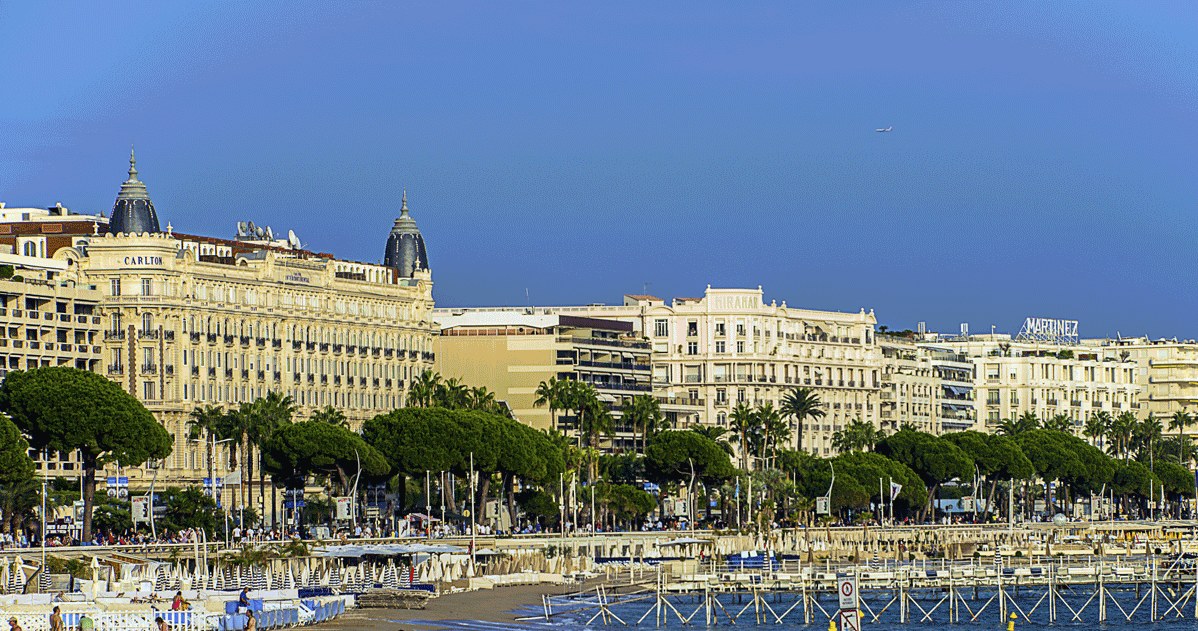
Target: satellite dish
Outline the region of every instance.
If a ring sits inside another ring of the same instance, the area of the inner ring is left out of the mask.
[[[274,238],[272,230],[269,226],[267,226],[265,231],[266,237],[269,240],[273,240]]]
[[[238,236],[246,236],[246,222],[237,222]]]
[[[247,235],[252,236],[256,233],[256,227],[253,221],[248,221],[246,225],[247,225]]]
[[[264,229],[262,227],[258,227],[256,230],[256,236],[260,238],[264,237],[265,233]]]
[[[293,230],[288,230],[288,243],[293,247],[298,249],[300,246],[300,242],[297,236]]]

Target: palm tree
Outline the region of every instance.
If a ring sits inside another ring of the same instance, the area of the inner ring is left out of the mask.
[[[802,450],[803,424],[808,419],[818,420],[823,417],[826,413],[817,393],[813,390],[808,388],[796,387],[784,395],[780,410],[783,415],[793,418],[796,424],[796,449]]]
[[[493,392],[485,387],[480,386],[467,389],[466,393],[467,403],[467,408],[475,410],[479,410],[492,413],[496,413],[501,407],[496,398]]]
[[[1194,418],[1184,409],[1175,412],[1170,418],[1168,428],[1171,431],[1175,431],[1178,439],[1178,462],[1184,464],[1182,450],[1182,446],[1187,437],[1185,431],[1188,427],[1194,423]]]
[[[1109,413],[1105,411],[1096,411],[1091,414],[1085,425],[1083,433],[1091,439],[1092,443],[1097,447],[1102,448],[1103,439],[1109,431],[1112,419]]]
[[[259,462],[259,491],[264,505],[265,501],[265,481],[266,477],[263,459],[263,448],[277,430],[283,425],[290,424],[293,420],[296,409],[293,398],[278,391],[269,391],[265,396],[255,401],[251,427],[248,432],[250,440],[257,450]],[[275,513],[274,508],[277,504],[276,488],[272,484],[272,521]],[[344,425],[344,419],[344,415],[340,415]],[[266,519],[263,513],[262,520]]]
[[[762,434],[759,456],[764,460],[768,460],[776,451],[776,444],[788,439],[785,417],[781,410],[775,408],[771,402],[757,405],[754,413],[757,418],[756,423],[761,430]]]
[[[1155,458],[1155,452],[1156,446],[1163,434],[1163,427],[1160,421],[1151,412],[1148,417],[1136,424],[1133,430],[1133,441],[1136,451],[1142,456],[1146,449],[1151,471]]]
[[[743,471],[750,471],[748,458],[750,449],[750,442],[758,427],[757,423],[758,417],[746,403],[742,402],[736,405],[729,417],[730,430],[734,433],[732,441],[739,445]]]
[[[833,439],[833,447],[839,452],[854,451],[869,451],[883,438],[883,434],[872,424],[857,418],[852,421],[842,430],[835,432]]]
[[[205,445],[207,467],[207,471],[210,478],[214,478],[213,451],[213,441],[219,437],[225,423],[225,412],[220,406],[212,405],[198,406],[189,414],[190,419],[187,424],[188,430],[188,439],[193,440],[203,440]],[[216,486],[215,481],[211,479],[213,493]]]
[[[407,402],[411,407],[429,407],[433,405],[437,391],[441,384],[441,377],[438,373],[427,369],[413,379],[409,387]]]
[[[725,434],[729,433],[728,429],[714,425],[695,425],[689,430],[705,437],[717,444],[722,450],[730,456],[734,456],[734,450]]]
[[[462,409],[468,407],[470,389],[458,378],[454,377],[446,380],[435,389],[434,400],[434,405],[450,409]]]
[[[663,417],[658,400],[652,395],[645,394],[635,396],[623,408],[624,419],[632,427],[634,450],[636,445],[636,436],[639,429],[641,436],[641,453],[647,448],[647,440],[649,436],[659,430]]]
[[[584,384],[586,388],[582,390],[585,398],[580,404],[586,411],[580,410],[580,428],[592,456],[590,460],[589,482],[597,481],[597,457],[601,436],[610,436],[614,429],[614,418],[608,407],[599,400],[592,386]]]
[[[555,377],[551,377],[546,381],[541,381],[534,393],[536,398],[532,404],[536,407],[540,407],[544,406],[548,407],[551,415],[551,427],[556,428],[556,411],[564,408],[563,403],[563,396],[565,388],[565,382],[557,380]]]
[[[1114,418],[1109,427],[1108,434],[1111,443],[1110,448],[1112,455],[1122,456],[1125,461],[1129,459],[1134,435],[1138,422],[1134,414],[1129,411],[1120,414]]]
[[[999,432],[1009,436],[1014,436],[1024,432],[1036,429],[1040,426],[1039,420],[1035,413],[1030,411],[1022,414],[1016,419],[1009,419],[1002,421],[999,425]]]
[[[1044,429],[1066,432],[1071,432],[1073,424],[1069,416],[1062,413],[1057,413],[1051,417],[1043,420],[1041,426]]]
[[[313,411],[309,417],[309,421],[325,423],[342,427],[348,428],[348,422],[346,417],[343,412],[331,405],[327,405],[324,407]]]

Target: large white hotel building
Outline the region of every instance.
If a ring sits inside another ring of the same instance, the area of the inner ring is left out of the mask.
[[[301,248],[296,238],[278,239],[269,229],[241,224],[234,238],[225,239],[182,234],[159,224],[157,213],[131,157],[129,177],[122,185],[110,217],[73,214],[62,208],[0,208],[0,264],[15,268],[16,278],[0,282],[0,371],[67,364],[107,375],[141,400],[174,437],[174,449],[159,479],[196,482],[207,475],[203,446],[187,440],[189,413],[198,406],[214,405],[231,408],[274,391],[292,396],[300,419],[328,404],[343,411],[353,427],[373,416],[402,406],[412,377],[433,367],[432,281],[423,239],[409,213],[405,199],[387,241],[383,264],[349,261]],[[41,461],[48,473],[77,476],[77,464],[70,453]],[[145,481],[144,470],[127,471],[131,487]]]

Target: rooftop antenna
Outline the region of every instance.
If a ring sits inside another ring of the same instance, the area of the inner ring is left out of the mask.
[[[526,307],[531,307],[530,299],[529,294],[529,290],[526,286],[525,290],[526,298]]]

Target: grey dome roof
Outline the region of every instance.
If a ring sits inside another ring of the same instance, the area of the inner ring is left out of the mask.
[[[145,184],[138,179],[135,164],[135,155],[131,149],[129,179],[123,183],[113,208],[108,226],[108,233],[113,234],[140,233],[157,233],[161,231],[155,209],[149,197]]]
[[[410,216],[404,191],[400,217],[396,219],[387,241],[384,261],[384,265],[396,269],[399,278],[412,278],[416,269],[428,269],[428,262],[424,239],[415,222]]]

